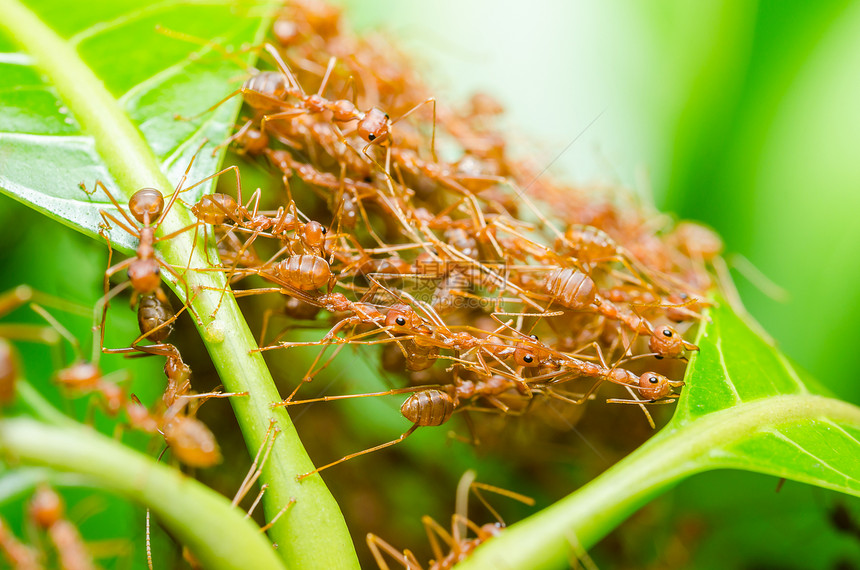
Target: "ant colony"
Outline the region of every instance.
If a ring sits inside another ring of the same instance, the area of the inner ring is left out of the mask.
[[[270,405],[300,411],[317,402],[399,395],[400,413],[412,425],[378,444],[340,457],[314,458],[323,466],[299,476],[299,481],[348,460],[395,445],[422,428],[441,426],[461,416],[475,446],[483,418],[540,418],[561,406],[579,410],[603,392],[607,402],[637,406],[653,428],[652,405],[673,403],[682,391],[685,362],[699,347],[689,342],[703,316],[723,242],[709,229],[690,222],[676,223],[617,193],[566,186],[543,175],[542,169],[511,155],[496,124],[502,106],[486,94],[476,94],[462,107],[443,106],[398,52],[378,37],[358,38],[345,30],[340,10],[313,0],[291,1],[277,14],[270,42],[258,47],[262,70],[249,69],[240,88],[210,108],[175,121],[195,126],[226,100],[241,95],[245,104],[233,135],[221,144],[273,171],[278,182],[264,189],[245,191],[236,165],[185,187],[191,163],[176,189],[141,188],[124,204],[100,181],[88,194],[107,197],[115,210],[102,212],[103,230],[126,232],[140,244],[132,257],[109,266],[104,275],[104,296],[97,308],[93,356],[85,358],[75,339],[42,307],[52,301],[19,288],[0,297],[0,316],[27,302],[50,323],[46,335],[69,340],[75,355],[54,377],[64,395],[94,397],[105,414],[162,440],[168,458],[194,470],[211,467],[223,460],[217,439],[195,412],[210,397],[244,398],[247,394],[192,390],[191,369],[169,337],[183,311],[200,320],[190,302],[200,293],[187,285],[188,273],[202,270],[167,264],[158,254],[159,245],[187,234],[216,245],[220,260],[207,253],[208,271],[223,273],[231,287],[217,291],[264,306],[256,350],[270,357],[310,346],[310,361],[283,382],[286,398]],[[448,568],[504,528],[501,521],[480,526],[458,511],[449,529],[426,516],[424,522],[435,558],[432,568]],[[99,371],[101,354],[163,357],[167,389],[151,408],[127,391],[122,378]],[[385,390],[340,389],[336,382],[316,394],[311,383],[348,346],[378,368],[388,386]],[[104,347],[109,307],[128,288],[141,334],[121,348]],[[72,528],[59,537],[64,523],[61,504],[49,517],[32,512],[62,555],[81,558]],[[414,555],[370,534],[368,544],[381,568],[391,559],[408,569],[421,567]],[[6,403],[14,392],[16,358],[9,342],[0,337],[0,400]],[[259,476],[279,430],[274,424],[233,504],[246,495]],[[187,191],[229,172],[237,194],[211,193],[193,201]],[[0,545],[22,565],[36,554],[0,528]],[[188,208],[196,222],[166,234],[161,224],[174,208]],[[207,57],[236,58],[213,42],[162,28],[162,34],[208,46]],[[522,495],[473,481],[464,484],[495,514],[480,494],[481,489],[529,503]],[[189,301],[176,311],[161,283],[167,275]],[[44,503],[52,490],[42,489],[33,505]]]

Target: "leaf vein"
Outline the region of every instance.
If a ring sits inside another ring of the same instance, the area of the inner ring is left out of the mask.
[[[722,336],[718,336],[715,344],[720,364],[723,370],[727,385],[733,394],[737,403],[742,403],[743,401],[732,380],[725,361],[722,346]]]
[[[96,37],[101,34],[117,29],[134,22],[144,17],[161,12],[168,8],[174,8],[176,4],[169,1],[171,0],[165,0],[160,3],[150,4],[145,4],[141,7],[126,13],[112,20],[99,22],[92,25],[71,36],[68,40],[69,46],[76,47],[86,40]]]
[[[776,350],[775,353],[778,359],[787,373],[797,386],[802,393],[809,393],[809,390],[799,376],[793,365],[790,362],[780,351]]]
[[[820,464],[824,467],[845,478],[846,482],[853,481],[857,482],[857,479],[837,469],[825,461],[809,451],[798,443],[778,430],[773,428],[764,430],[765,433],[770,433],[783,441],[793,446],[802,453],[810,457]]]

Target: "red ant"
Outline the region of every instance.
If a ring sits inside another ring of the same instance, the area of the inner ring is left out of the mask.
[[[78,530],[64,516],[65,507],[62,500],[56,492],[46,486],[39,486],[30,504],[30,514],[38,527],[46,531],[58,554],[60,567],[79,570],[95,570],[95,565],[91,556],[88,551]]]
[[[658,358],[664,357],[677,358],[683,356],[683,350],[698,350],[697,346],[683,340],[680,334],[670,326],[653,327],[645,319],[622,310],[616,305],[598,295],[597,288],[593,280],[581,271],[569,268],[552,270],[547,276],[544,286],[546,292],[552,296],[552,300],[566,307],[576,310],[594,310],[614,320],[618,320],[635,332],[650,337],[649,347]]]
[[[435,559],[430,561],[428,566],[430,570],[447,570],[468,557],[479,545],[502,533],[506,525],[498,513],[481,494],[479,490],[487,491],[513,499],[529,506],[534,506],[534,500],[521,494],[475,481],[475,472],[470,470],[465,473],[458,484],[457,501],[457,511],[452,515],[450,532],[442,527],[437,521],[426,515],[421,518]],[[421,570],[423,567],[410,550],[398,551],[388,543],[374,534],[367,534],[367,543],[380,570],[390,570],[382,554],[386,553],[409,570]],[[468,492],[473,493],[497,521],[479,526],[468,517]],[[449,549],[447,554],[443,552],[440,540]],[[469,530],[475,533],[473,539],[468,536]]]

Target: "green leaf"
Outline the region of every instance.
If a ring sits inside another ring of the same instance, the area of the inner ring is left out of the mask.
[[[860,408],[826,396],[825,391],[738,316],[727,303],[721,302],[710,310],[710,319],[702,328],[697,342],[701,350],[691,361],[678,407],[670,423],[641,447],[586,486],[547,509],[511,527],[500,537],[489,541],[458,569],[503,566],[510,568],[544,568],[565,567],[575,547],[590,548],[630,514],[684,478],[709,469],[734,468],[774,475],[860,496]]]
[[[196,122],[175,120],[175,114],[193,115],[213,105],[223,96],[226,85],[237,84],[245,72],[237,63],[208,46],[170,37],[156,30],[156,25],[209,39],[228,50],[259,37],[264,7],[244,4],[182,4],[172,1],[153,4],[102,2],[88,3],[86,9],[70,14],[66,2],[41,0],[28,3],[28,8],[66,40],[67,48],[43,54],[65,65],[87,65],[142,135],[171,184],[176,185],[204,138],[208,140],[189,174],[189,182],[208,176],[220,164],[224,149],[214,155],[212,151],[229,133],[242,98],[237,97]],[[93,122],[77,115],[73,97],[96,98],[84,80],[62,87],[38,71],[34,55],[17,48],[9,39],[0,35],[0,89],[0,190],[79,230],[96,237],[101,219],[98,210],[117,211],[101,191],[90,197],[79,187],[82,182],[91,190],[97,179],[111,189],[121,186],[106,161],[113,150],[111,131],[101,132],[81,126]],[[116,228],[109,234],[113,242],[129,252],[135,248],[135,239]],[[186,201],[195,201],[212,186],[206,183],[185,195]],[[111,106],[97,110],[110,122]],[[125,201],[121,194],[115,196],[121,203]]]
[[[217,53],[203,68],[191,67],[189,49],[209,53],[212,48],[154,34],[156,24],[207,37],[222,32],[227,36],[261,41],[269,8],[240,2],[185,5],[170,1],[141,7],[135,2],[103,1],[77,5],[77,11],[58,1],[40,0],[25,6],[16,0],[0,0],[0,44],[13,86],[0,94],[16,91],[19,80],[39,95],[25,104],[14,94],[2,100],[15,132],[1,133],[0,188],[91,236],[98,226],[100,205],[81,197],[80,181],[88,176],[102,180],[122,203],[139,188],[171,189],[178,171],[183,171],[197,148],[196,136],[209,135],[213,143],[222,141],[234,116],[225,105],[216,118],[206,114],[201,127],[172,119],[174,113],[194,114],[225,96],[244,75]],[[269,521],[295,499],[295,505],[267,531],[281,557],[292,564],[308,567],[357,568],[356,554],[340,510],[318,474],[298,483],[296,476],[314,469],[285,410],[270,407],[281,398],[232,295],[219,294],[227,287],[223,273],[209,271],[201,236],[188,231],[156,244],[157,253],[168,266],[190,268],[180,283],[165,270],[162,274],[182,300],[195,292],[189,308],[226,390],[249,395],[230,399],[251,456],[264,444],[272,421],[281,430],[259,480],[268,486],[262,503]],[[179,204],[166,214],[157,235],[169,234],[196,222],[187,209]],[[212,173],[218,161],[204,148],[189,181]],[[114,236],[129,251],[135,244],[117,231]],[[185,525],[201,525],[189,510]]]
[[[828,397],[826,390],[804,372],[791,363],[770,341],[757,334],[724,302],[711,310],[712,323],[705,327],[699,340],[701,349],[688,374],[688,387],[668,428],[680,430],[695,426],[698,418],[714,421],[750,421],[752,429],[741,436],[731,433],[702,462],[711,468],[728,467],[775,475],[860,496],[860,422],[849,412],[856,410],[853,406]],[[806,412],[795,418],[791,409],[807,407]]]

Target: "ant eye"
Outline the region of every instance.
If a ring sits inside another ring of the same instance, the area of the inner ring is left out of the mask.
[[[533,334],[529,336],[534,340],[537,341],[539,340],[539,337],[536,335]]]
[[[324,236],[327,232],[327,231],[325,227],[323,227],[321,228],[321,232]]]
[[[655,376],[653,376],[649,378],[649,382],[653,384],[657,384],[659,383],[659,379]]]
[[[368,134],[368,140],[371,141],[375,140],[376,136],[373,134]]]
[[[386,120],[390,120],[390,118],[388,114],[385,114],[384,116]]]
[[[406,324],[406,320],[404,317],[400,316],[395,319],[396,324],[400,326],[404,326]]]
[[[528,354],[527,354],[522,357],[523,361],[527,363],[531,363],[534,361],[534,357],[532,355]]]
[[[663,328],[662,334],[667,337],[672,337],[673,334],[671,330],[667,328],[665,328],[664,330]]]

